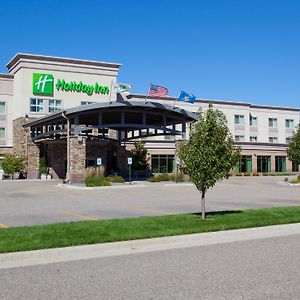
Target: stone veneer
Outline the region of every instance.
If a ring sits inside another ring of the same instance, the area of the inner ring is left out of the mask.
[[[31,118],[21,117],[13,121],[13,152],[14,154],[25,158],[26,162],[26,169],[28,173],[27,176],[30,179],[37,179],[39,176],[39,169],[40,151],[39,146],[31,141],[29,135],[29,128],[24,128],[23,125],[31,121],[35,120],[35,118]]]
[[[78,141],[77,137],[71,137],[70,140],[70,172],[68,175],[70,183],[81,183],[84,181],[85,175],[86,152],[86,139],[84,138],[83,137],[82,141]]]

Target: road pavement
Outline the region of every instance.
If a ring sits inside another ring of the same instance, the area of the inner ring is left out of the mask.
[[[0,229],[6,227],[76,221],[159,215],[198,212],[200,208],[200,194],[192,184],[156,183],[136,183],[131,186],[127,185],[121,185],[105,188],[101,187],[93,189],[75,186],[71,187],[62,186],[58,181],[0,181]],[[217,184],[214,188],[207,192],[207,211],[231,210],[266,207],[300,205],[300,186],[291,186],[283,181],[284,177],[235,177]]]
[[[300,293],[300,234],[292,235],[192,247],[127,255],[82,260],[42,265],[4,269],[0,273],[0,296],[1,300],[12,299],[154,299],[279,299],[300,299]]]

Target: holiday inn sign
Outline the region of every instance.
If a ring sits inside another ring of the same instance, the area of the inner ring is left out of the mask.
[[[55,84],[56,91],[76,92],[80,93],[85,93],[90,96],[94,93],[97,94],[109,94],[109,86],[103,86],[97,83],[97,82],[93,85],[87,84],[82,82],[70,81],[67,82],[63,79],[58,79]],[[54,76],[51,74],[47,74],[33,73],[33,94],[38,95],[42,95],[53,96],[54,92]]]

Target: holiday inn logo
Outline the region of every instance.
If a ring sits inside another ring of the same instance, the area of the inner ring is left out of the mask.
[[[96,94],[109,95],[109,87],[101,85],[97,82],[94,84],[87,84],[81,81],[77,82],[78,81],[66,81],[63,79],[57,79],[55,85],[57,91],[76,93],[85,93],[89,96]],[[33,73],[33,95],[41,95],[54,96],[54,75],[50,74]]]
[[[49,74],[45,74],[35,73],[33,75],[33,94],[38,95],[46,95],[51,96],[53,95],[54,83],[54,79],[53,75]]]

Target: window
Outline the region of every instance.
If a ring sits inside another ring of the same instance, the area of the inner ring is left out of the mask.
[[[165,140],[174,141],[175,139],[175,135],[165,135],[164,138]]]
[[[284,156],[275,156],[275,172],[286,172],[286,157]]]
[[[31,100],[30,98],[30,112],[43,112],[44,108],[43,100],[41,99],[32,98]]]
[[[277,127],[277,118],[269,118],[269,127]]]
[[[235,125],[244,125],[244,115],[235,115]]]
[[[174,170],[175,169],[174,164],[175,164],[174,159],[174,155],[152,155],[151,158],[151,164],[152,172],[155,173],[172,173]]]
[[[242,173],[247,172],[251,173],[252,171],[252,156],[247,156],[243,155],[239,164],[235,169],[236,172]]]
[[[49,113],[52,113],[57,112],[61,110],[61,100],[49,100]]]
[[[250,126],[256,127],[257,125],[257,117],[253,117],[250,113]]]
[[[292,172],[299,172],[299,165],[295,164],[297,163],[292,162]]]
[[[5,128],[4,127],[0,127],[0,139],[5,139]]]
[[[287,137],[286,140],[286,144],[289,144],[291,141],[291,137]]]
[[[88,101],[81,101],[81,106],[86,105],[93,104],[96,102]]]
[[[238,142],[243,142],[244,140],[244,135],[235,135],[235,141]]]
[[[271,171],[271,156],[257,156],[257,171],[260,172],[266,173]]]
[[[277,143],[278,140],[277,137],[269,137],[269,143]]]
[[[257,136],[250,136],[250,142],[257,142]]]
[[[0,114],[5,114],[5,102],[1,101],[0,102]]]
[[[285,120],[286,128],[294,128],[294,120],[290,119],[287,119]]]

